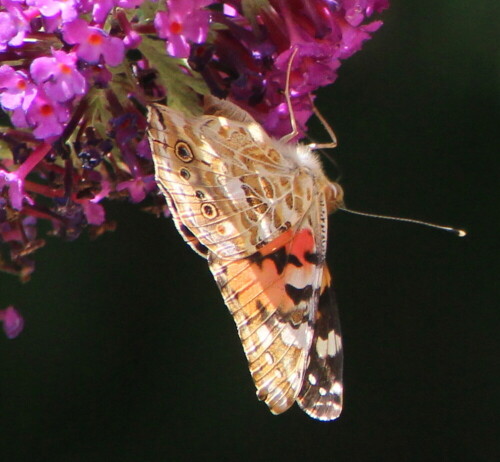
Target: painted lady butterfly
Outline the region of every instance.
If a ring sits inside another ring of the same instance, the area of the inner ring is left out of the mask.
[[[212,97],[205,97],[205,116],[189,117],[178,111],[161,105],[153,105],[150,109],[148,134],[155,164],[157,182],[166,199],[178,230],[190,246],[206,259],[227,305],[234,318],[256,388],[258,399],[264,400],[274,414],[285,412],[295,401],[311,417],[322,420],[333,420],[339,416],[342,406],[342,351],[339,322],[335,299],[330,287],[331,277],[325,261],[327,238],[327,216],[342,204],[343,193],[339,185],[328,180],[310,146],[295,144],[271,138],[249,114],[232,103]]]

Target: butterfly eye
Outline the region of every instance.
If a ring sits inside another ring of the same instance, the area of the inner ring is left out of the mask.
[[[208,219],[210,219],[215,218],[218,214],[217,208],[214,205],[210,203],[203,203],[201,207],[201,212],[204,217]]]
[[[175,153],[178,158],[182,161],[186,163],[187,163],[191,162],[194,158],[194,156],[190,147],[188,144],[182,141],[179,141],[175,146]]]
[[[181,168],[180,171],[180,176],[184,179],[188,181],[191,175],[188,169],[184,168]]]

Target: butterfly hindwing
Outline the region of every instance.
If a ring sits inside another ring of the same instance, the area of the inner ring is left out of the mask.
[[[331,287],[331,277],[326,264],[323,270],[323,278],[317,307],[315,315],[314,330],[314,335],[309,353],[308,365],[304,375],[303,383],[297,401],[300,407],[310,416],[320,420],[332,420],[338,417],[342,411],[343,391],[342,375],[343,363],[343,352],[337,304],[334,292]]]
[[[217,259],[209,260],[211,269],[222,293],[226,303],[235,320],[243,347],[249,363],[249,368],[256,386],[258,398],[264,400],[274,414],[279,414],[288,409],[294,402],[300,390],[312,340],[314,327],[312,322],[319,292],[316,282],[321,276],[322,267],[315,256],[314,237],[310,228],[305,227],[297,230],[290,230],[284,233],[250,257],[234,262],[221,261]]]

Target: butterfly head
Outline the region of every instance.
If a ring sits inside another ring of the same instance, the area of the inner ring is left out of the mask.
[[[333,213],[338,209],[344,206],[344,193],[342,187],[338,183],[332,182],[328,182],[325,187],[325,193],[327,209],[329,214]]]

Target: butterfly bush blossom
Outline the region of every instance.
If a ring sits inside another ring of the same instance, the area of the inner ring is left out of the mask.
[[[168,0],[164,2],[137,0],[0,0],[0,269],[19,276],[22,281],[28,281],[34,269],[34,252],[46,243],[38,234],[38,224],[49,223],[49,234],[73,241],[86,229],[94,237],[115,227],[107,218],[103,204],[112,199],[143,203],[146,210],[168,214],[154,180],[154,169],[148,144],[145,138],[147,104],[158,101],[187,112],[200,114],[200,95],[210,93],[221,98],[228,98],[253,115],[273,137],[281,137],[290,132],[290,117],[284,94],[288,67],[291,62],[290,93],[301,138],[306,133],[306,123],[313,113],[314,91],[335,81],[340,63],[358,50],[383,23],[370,17],[388,7],[388,0],[230,0],[214,2],[210,0]],[[10,307],[0,311],[0,318],[8,337],[15,337],[23,327],[22,319],[17,311]]]

